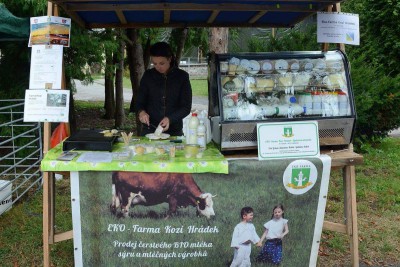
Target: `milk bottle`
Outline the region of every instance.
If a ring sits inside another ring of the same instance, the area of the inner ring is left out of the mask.
[[[186,143],[189,144],[197,144],[197,129],[199,124],[199,120],[197,116],[197,113],[192,113],[192,115],[189,120],[188,123],[188,133]]]
[[[201,148],[205,148],[207,143],[206,128],[206,127],[203,120],[200,120],[199,124],[197,128],[197,142],[198,144]]]
[[[348,98],[345,92],[341,91],[339,91],[338,94],[338,100],[339,112],[339,116],[344,116],[348,115]]]

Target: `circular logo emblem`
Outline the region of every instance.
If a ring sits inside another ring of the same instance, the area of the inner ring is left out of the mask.
[[[292,194],[298,195],[303,194],[310,190],[315,184],[317,179],[318,173],[317,169],[313,163],[307,160],[295,160],[287,166],[283,176],[283,183],[287,191]]]

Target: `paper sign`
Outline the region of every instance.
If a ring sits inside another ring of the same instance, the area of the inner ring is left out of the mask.
[[[49,45],[52,44],[57,44],[62,45],[68,47],[70,46],[70,37],[71,19],[67,18],[51,16],[43,16],[39,17],[34,17],[30,18],[31,30],[28,47],[32,47],[30,46],[40,44],[45,44]]]
[[[318,12],[317,17],[317,43],[341,43],[353,45],[359,45],[360,43],[359,22],[359,18],[358,14],[340,13],[322,12]]]
[[[29,89],[61,89],[62,73],[63,46],[59,45],[35,45],[32,46],[31,61],[30,78],[29,85]]]
[[[309,157],[317,157],[320,155],[319,144],[318,123],[315,121],[303,121],[301,122],[279,123],[258,123],[257,126],[258,150],[258,156],[259,160],[275,159],[282,158]]]
[[[69,110],[69,104],[70,90],[26,90],[25,96],[24,115],[24,122],[68,122]]]

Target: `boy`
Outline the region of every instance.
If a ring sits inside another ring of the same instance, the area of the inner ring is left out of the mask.
[[[240,213],[242,221],[235,226],[234,230],[231,243],[231,247],[235,248],[234,253],[234,257],[232,262],[230,266],[234,267],[238,266],[243,267],[251,266],[250,258],[251,250],[251,243],[257,243],[260,239],[255,230],[253,223],[252,225],[253,213],[253,208],[249,207],[242,208]]]

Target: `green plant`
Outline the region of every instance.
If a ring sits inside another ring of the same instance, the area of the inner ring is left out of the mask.
[[[400,114],[397,109],[400,105],[400,75],[393,77],[388,76],[379,66],[375,66],[371,64],[365,64],[364,58],[358,58],[350,58],[352,65],[351,73],[356,106],[357,117],[356,130],[356,139],[358,147],[365,146],[366,142],[374,143],[382,140],[381,138],[387,136],[388,132],[400,126]]]

